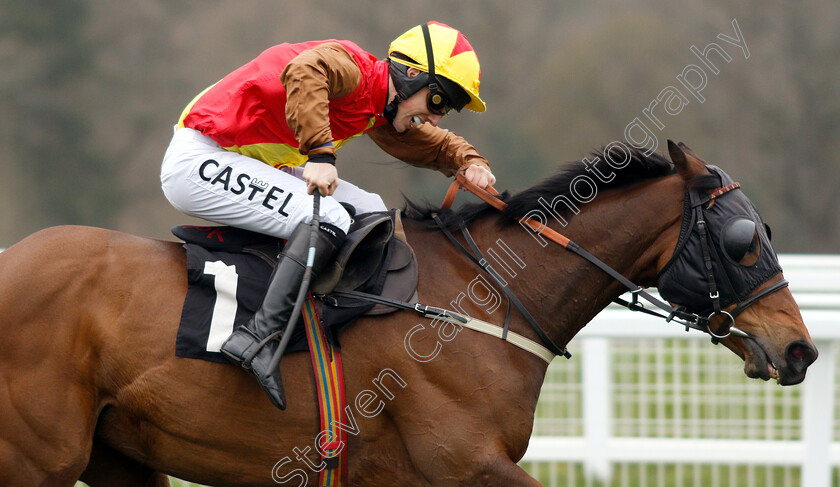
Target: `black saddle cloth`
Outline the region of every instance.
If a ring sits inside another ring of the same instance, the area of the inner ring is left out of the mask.
[[[176,343],[176,356],[226,363],[226,359],[218,352],[218,348],[236,327],[246,324],[262,303],[272,269],[285,241],[258,233],[227,226],[179,226],[172,229],[173,234],[183,240],[187,256],[188,289],[182,312]],[[363,274],[365,280],[352,288],[358,291],[404,301],[416,301],[417,265],[413,251],[405,241],[394,237],[392,231],[384,243],[384,249],[374,262],[369,255],[350,256],[351,262],[355,259],[373,268],[361,273],[357,270],[347,271],[356,278]],[[334,345],[339,347],[338,334],[364,314],[383,314],[396,310],[361,299],[333,296],[328,293],[315,295],[319,319],[326,332],[327,339]],[[297,326],[286,353],[308,349],[303,326]],[[393,210],[390,214],[393,223],[400,217]],[[347,290],[346,283],[337,285],[343,290]]]

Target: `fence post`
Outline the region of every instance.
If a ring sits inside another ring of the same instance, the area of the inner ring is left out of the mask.
[[[806,487],[831,487],[831,468],[829,452],[833,438],[834,391],[837,342],[819,340],[816,344],[820,358],[809,367],[803,386],[803,410],[802,421],[803,439],[805,446],[805,456],[802,469],[801,486]]]
[[[608,455],[607,446],[607,441],[611,434],[611,412],[612,406],[610,390],[611,385],[610,350],[609,339],[598,337],[584,339],[582,344],[583,426],[583,432],[586,439],[586,459],[584,463],[584,467],[587,477],[593,477],[608,485],[611,473],[611,461]]]

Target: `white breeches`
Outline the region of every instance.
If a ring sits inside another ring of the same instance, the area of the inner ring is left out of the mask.
[[[287,239],[300,222],[307,223],[312,219],[313,197],[307,194],[306,184],[302,179],[303,167],[274,168],[260,161],[222,148],[210,138],[193,129],[181,128],[176,131],[164,157],[161,169],[161,185],[166,197],[175,208],[189,215],[215,222]],[[359,214],[387,209],[380,196],[366,191],[344,180],[340,180],[335,193],[330,197],[322,198],[320,204],[320,221],[337,226],[346,232],[352,220],[341,202],[352,204]]]

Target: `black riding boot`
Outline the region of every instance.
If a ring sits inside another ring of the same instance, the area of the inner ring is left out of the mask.
[[[272,357],[279,344],[281,333],[260,347],[260,343],[270,335],[285,327],[289,320],[295,304],[305,270],[308,255],[311,226],[301,223],[287,241],[280,258],[270,278],[268,289],[261,307],[250,321],[235,330],[223,344],[220,351],[231,362],[253,373],[265,393],[274,405],[282,410],[286,407],[284,390],[279,369],[269,370]],[[313,266],[313,279],[332,257],[343,239],[343,232],[332,226],[323,224],[316,240],[316,257]]]

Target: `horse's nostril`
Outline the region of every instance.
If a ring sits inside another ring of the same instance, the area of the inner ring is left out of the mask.
[[[805,342],[794,342],[789,345],[787,349],[787,356],[789,360],[806,366],[812,364],[816,359],[818,354],[814,347]]]
[[[807,354],[803,347],[795,347],[790,350],[790,355],[794,358],[798,360],[803,360],[806,356]]]

